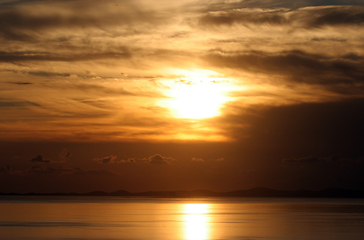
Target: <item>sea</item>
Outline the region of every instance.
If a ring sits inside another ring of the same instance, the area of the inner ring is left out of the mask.
[[[1,196],[0,201],[0,240],[49,240],[53,239],[72,240],[177,240],[262,240],[268,239],[293,240],[364,240],[364,199],[328,199],[306,198],[161,198],[103,197],[17,196]]]

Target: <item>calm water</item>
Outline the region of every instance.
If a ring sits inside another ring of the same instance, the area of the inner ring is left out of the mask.
[[[364,240],[364,200],[346,199],[289,199],[249,198],[214,199],[172,199],[97,197],[1,197],[0,202],[0,239],[18,240],[39,239],[69,239],[73,240],[94,239],[116,239],[120,240],[149,239],[169,240],[173,239],[200,240],[210,239],[219,240],[230,239],[237,240],[270,239],[328,240],[333,239],[354,240]]]

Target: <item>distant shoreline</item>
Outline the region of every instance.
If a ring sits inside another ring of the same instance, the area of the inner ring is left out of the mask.
[[[97,191],[85,193],[62,193],[58,192],[52,193],[37,193],[33,192],[27,193],[0,193],[0,197],[3,196],[108,196],[131,197],[144,197],[181,198],[208,197],[268,197],[291,198],[364,198],[364,191],[353,190],[333,188],[329,188],[317,191],[309,190],[288,191],[284,190],[277,190],[266,188],[253,188],[253,189],[224,192],[216,192],[204,190],[186,191],[156,191],[138,192],[134,193],[123,190],[112,192]]]

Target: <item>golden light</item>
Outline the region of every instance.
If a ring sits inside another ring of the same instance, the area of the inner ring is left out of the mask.
[[[208,204],[186,204],[184,208],[184,211],[186,215],[182,216],[184,217],[185,229],[184,239],[191,240],[204,240],[209,238],[209,215],[206,215],[209,213]]]
[[[193,71],[183,72],[185,77],[177,79],[176,78],[172,84],[169,84],[169,90],[165,93],[171,97],[164,105],[170,109],[175,117],[179,118],[194,119],[198,119],[209,118],[217,116],[220,114],[220,110],[224,103],[230,100],[226,95],[228,88],[227,79],[215,77],[211,77],[214,72],[206,70],[200,70],[198,71]]]

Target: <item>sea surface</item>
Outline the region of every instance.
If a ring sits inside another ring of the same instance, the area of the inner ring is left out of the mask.
[[[87,239],[138,240],[177,240],[181,239],[192,240],[253,240],[257,239],[304,240],[364,240],[364,199],[300,199],[278,198],[195,198],[191,199],[177,198],[133,198],[111,197],[0,197],[0,240],[40,240],[59,239],[82,240]]]

